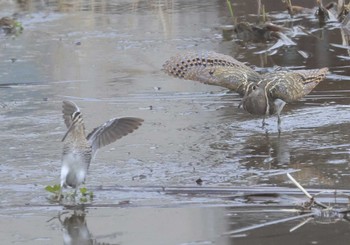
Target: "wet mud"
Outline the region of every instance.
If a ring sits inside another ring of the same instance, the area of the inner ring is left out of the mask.
[[[0,18],[9,16],[19,22],[23,30],[15,33],[0,32],[0,136],[2,144],[0,151],[0,235],[4,244],[109,244],[295,244],[295,237],[302,244],[346,244],[350,237],[348,220],[344,213],[323,213],[313,209],[308,217],[299,210],[309,199],[286,178],[286,173],[290,173],[313,195],[325,191],[332,194],[320,195],[318,200],[331,205],[337,211],[346,210],[348,204],[350,131],[349,126],[350,79],[349,64],[349,27],[331,19],[321,25],[314,13],[316,6],[313,2],[293,1],[294,5],[301,5],[312,10],[291,17],[282,2],[262,1],[270,21],[290,29],[285,35],[293,42],[278,43],[275,39],[262,42],[251,42],[223,32],[223,26],[234,25],[226,1],[144,1],[4,1],[0,3]],[[227,89],[169,77],[161,71],[163,63],[170,57],[185,50],[211,50],[232,56],[259,72],[269,72],[279,69],[306,69],[329,67],[330,73],[311,93],[298,102],[287,104],[282,113],[282,134],[277,133],[277,117],[269,116],[265,130],[261,128],[262,118],[247,113],[238,107],[241,98]],[[86,187],[94,192],[93,202],[76,205],[60,205],[49,200],[50,193],[44,190],[45,186],[59,183],[63,136],[66,130],[61,113],[62,100],[73,100],[81,108],[88,131],[114,117],[134,116],[146,120],[136,132],[100,150],[90,166]],[[256,23],[258,3],[250,0],[232,2],[234,14],[240,22]]]

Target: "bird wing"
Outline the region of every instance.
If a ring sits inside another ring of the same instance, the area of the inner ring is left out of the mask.
[[[262,76],[249,67],[233,58],[233,57],[217,53],[212,51],[208,52],[195,52],[189,51],[170,58],[163,66],[163,70],[169,75],[174,77],[197,81],[207,84],[225,87],[238,93],[243,96],[246,90],[247,85],[252,82],[259,82]]]
[[[65,123],[67,127],[68,128],[69,128],[72,122],[72,114],[75,112],[80,111],[79,107],[74,103],[70,101],[63,101],[62,109],[63,117]]]
[[[92,151],[93,155],[98,149],[111,143],[134,131],[141,125],[144,120],[139,118],[127,117],[122,118],[115,118],[108,121],[102,125],[94,129],[88,134],[87,139],[92,147]]]
[[[272,98],[278,98],[283,100],[286,102],[291,102],[296,101],[300,99],[311,92],[325,77],[328,71],[328,68],[323,68],[319,69],[304,70],[288,71],[279,71],[277,72],[264,74],[264,78],[260,83],[259,81],[259,86],[266,86],[266,88],[269,92]]]

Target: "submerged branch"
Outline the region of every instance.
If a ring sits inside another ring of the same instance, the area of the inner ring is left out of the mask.
[[[309,194],[300,184],[301,183],[299,183],[288,173],[286,174],[289,179],[310,199],[311,204],[312,203],[314,203],[319,206],[323,208],[327,208],[326,209],[330,208],[330,207],[322,203],[315,200],[314,197]]]

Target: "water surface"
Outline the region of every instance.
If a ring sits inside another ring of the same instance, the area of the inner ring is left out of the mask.
[[[295,220],[231,235],[232,230],[298,215],[280,210],[286,205],[293,209],[298,203],[308,200],[302,195],[296,197],[271,197],[256,208],[256,200],[248,208],[246,200],[225,198],[214,188],[231,188],[234,196],[236,187],[255,188],[294,187],[284,174],[289,171],[306,189],[347,189],[349,185],[349,101],[350,81],[348,46],[343,45],[339,23],[329,23],[321,29],[313,14],[290,19],[281,2],[264,3],[272,21],[292,27],[301,25],[311,33],[290,37],[298,45],[278,48],[275,52],[264,52],[274,44],[243,43],[236,40],[224,40],[220,26],[233,24],[225,1],[106,1],[74,2],[55,1],[1,2],[0,17],[15,14],[24,27],[23,33],[16,36],[1,36],[0,55],[0,137],[3,143],[0,156],[0,233],[4,243],[43,244],[68,244],[69,224],[76,224],[88,235],[84,244],[91,240],[113,244],[275,244],[293,242],[296,237],[304,244],[328,244],[336,239],[342,245],[349,239],[349,224],[343,219],[322,221],[312,220],[293,232],[288,231],[306,219]],[[162,63],[179,51],[192,50],[212,50],[232,56],[260,71],[271,71],[277,67],[308,69],[328,66],[331,73],[312,93],[300,101],[286,106],[282,115],[282,134],[278,136],[275,116],[268,119],[268,134],[261,127],[261,118],[250,115],[238,108],[239,96],[224,89],[169,77],[161,71]],[[59,183],[61,148],[65,127],[61,114],[61,100],[72,100],[81,107],[88,131],[113,117],[132,116],[142,117],[146,121],[136,132],[100,150],[90,168],[86,186],[96,194],[93,203],[85,208],[85,214],[75,217],[73,209],[49,203],[44,186]],[[256,21],[256,1],[237,1],[232,5],[239,21]],[[168,192],[161,191],[163,187],[196,188],[198,179],[202,179],[202,187],[207,188],[202,194]],[[294,1],[298,5],[306,4],[312,9],[312,2]],[[262,210],[271,206],[274,210],[266,212]],[[63,213],[60,222],[57,217],[59,213]],[[146,191],[151,187],[158,187],[153,191]]]

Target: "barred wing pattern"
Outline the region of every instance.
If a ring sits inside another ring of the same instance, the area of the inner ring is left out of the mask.
[[[311,92],[325,77],[328,71],[328,68],[322,68],[320,69],[303,70],[289,71],[279,71],[272,73],[268,73],[263,76],[264,78],[260,83],[259,81],[259,86],[266,86],[266,90],[270,93],[271,97],[275,99],[279,98],[286,102],[291,102],[296,101],[300,99]]]
[[[208,52],[194,52],[190,51],[170,58],[163,66],[163,70],[169,75],[179,78],[197,81],[207,84],[225,87],[238,93],[242,96],[244,95],[247,88],[252,82],[256,83],[262,79],[262,76],[249,67],[233,58],[233,57],[217,53],[212,51]]]
[[[92,130],[92,132],[88,134],[87,139],[92,147],[92,155],[94,155],[98,149],[111,143],[123,137],[137,129],[141,125],[144,120],[139,118],[129,117],[125,117],[123,118],[115,118],[108,121],[102,125]]]

